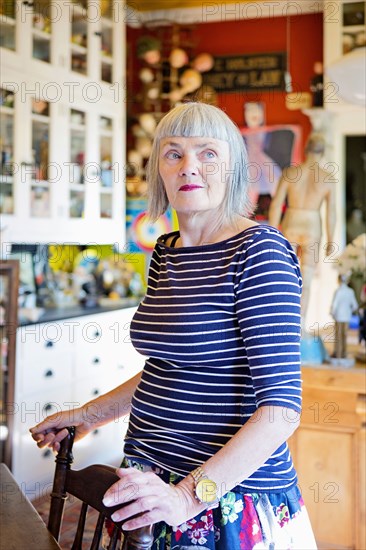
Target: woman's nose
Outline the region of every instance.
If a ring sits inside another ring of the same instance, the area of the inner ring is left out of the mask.
[[[183,157],[182,158],[179,173],[180,176],[186,176],[197,175],[199,172],[198,162],[196,156],[187,155]]]

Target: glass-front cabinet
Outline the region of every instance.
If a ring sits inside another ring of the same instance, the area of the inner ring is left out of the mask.
[[[49,158],[50,111],[50,106],[47,101],[39,100],[33,97],[32,102],[31,127],[32,135],[32,167],[31,176],[30,213],[31,217],[41,218],[50,216],[50,185],[48,180]]]
[[[112,218],[112,212],[113,190],[114,182],[114,173],[112,159],[113,161],[113,120],[108,117],[100,116],[99,121],[100,145],[100,216],[103,218]]]
[[[88,10],[86,1],[82,2],[74,2],[71,11],[71,42],[70,46],[71,58],[71,70],[85,75],[87,74],[88,52]]]
[[[33,5],[32,32],[32,48],[33,58],[49,63],[51,60],[51,47],[52,25],[53,18],[51,2],[50,0],[34,0]]]
[[[101,69],[100,80],[107,82],[112,83],[113,73],[113,21],[112,16],[113,18],[112,2],[102,2],[101,9],[101,18],[100,22],[101,26],[100,32],[101,44]]]
[[[14,146],[14,93],[3,88],[0,91],[0,143],[1,161],[0,184],[0,214],[14,214],[14,185],[13,168]]]
[[[1,20],[0,31],[0,47],[12,50],[16,49],[16,1],[1,0],[0,5],[0,16]]]
[[[70,111],[70,177],[69,216],[72,218],[80,218],[84,216],[85,206],[85,181],[84,177],[85,161],[86,135],[86,120],[85,113],[72,108]]]
[[[125,38],[123,13],[115,12],[113,0],[84,0],[56,3],[49,0],[36,0],[29,2],[3,0],[0,4],[1,33],[0,39],[2,66],[0,90],[0,115],[1,119],[0,140],[1,165],[0,176],[0,214],[4,217],[5,239],[9,242],[63,242],[100,243],[117,242],[124,244],[124,230],[125,192],[124,187],[125,145],[124,56]]]

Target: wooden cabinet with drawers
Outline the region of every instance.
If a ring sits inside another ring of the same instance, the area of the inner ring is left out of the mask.
[[[335,368],[322,365],[318,367],[303,367],[303,409],[300,427],[295,433],[290,443],[295,465],[299,476],[299,482],[310,517],[318,544],[320,549],[364,550],[366,546],[365,515],[365,476],[366,462],[365,458],[366,410],[366,370],[364,365],[349,369]]]

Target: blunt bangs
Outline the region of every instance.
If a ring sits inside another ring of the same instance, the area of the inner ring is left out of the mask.
[[[246,216],[252,212],[252,207],[248,192],[247,153],[243,138],[236,124],[219,108],[205,103],[193,102],[177,106],[167,113],[161,120],[156,129],[151,154],[146,167],[146,176],[148,187],[148,214],[153,222],[165,212],[169,205],[164,185],[159,172],[160,141],[165,138],[172,137],[206,137],[225,141],[229,144],[230,156],[230,173],[227,183],[227,190],[219,222],[224,223],[233,222],[237,215]]]
[[[155,139],[159,140],[169,137],[208,137],[222,140],[230,142],[231,132],[228,131],[228,120],[232,125],[232,130],[237,129],[232,122],[220,109],[205,104],[193,103],[180,105],[168,113],[162,120],[157,129]]]

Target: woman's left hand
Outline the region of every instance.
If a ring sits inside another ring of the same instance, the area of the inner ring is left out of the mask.
[[[162,521],[172,526],[177,526],[199,513],[204,507],[194,498],[193,493],[186,478],[177,485],[172,485],[165,482],[152,472],[142,472],[134,468],[118,468],[116,472],[120,479],[110,487],[104,495],[103,504],[107,506],[115,506],[119,504],[125,504],[112,515],[112,520],[118,522],[126,520],[121,527],[126,530],[130,530]],[[127,519],[137,515],[139,516],[132,519]]]

